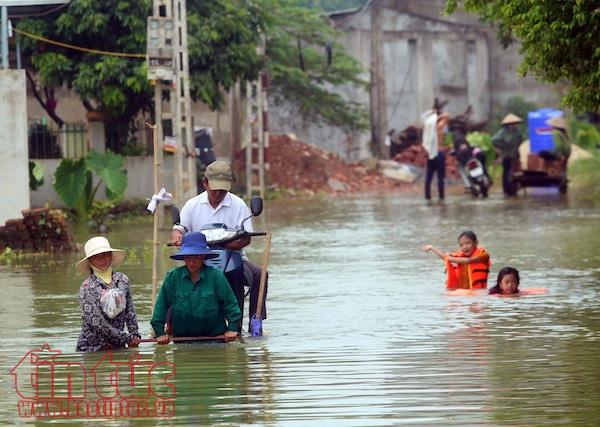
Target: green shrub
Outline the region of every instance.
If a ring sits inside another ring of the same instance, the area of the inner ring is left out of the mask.
[[[29,160],[29,187],[31,191],[35,191],[44,184],[44,174],[43,176],[44,169],[43,165],[37,162]]]
[[[84,158],[77,160],[63,159],[55,173],[54,189],[67,207],[73,209],[77,220],[82,221],[89,219],[93,209],[96,193],[101,184],[105,185],[107,199],[112,202],[121,199],[127,186],[127,175],[123,167],[123,157],[108,151],[104,154],[100,154],[92,150]],[[97,184],[93,186],[93,172],[97,178]]]
[[[572,140],[572,142],[587,150],[596,150],[600,145],[600,130],[592,124],[586,121],[572,120],[570,122],[570,129]]]
[[[575,161],[569,168],[569,178],[574,188],[583,198],[590,199],[600,202],[600,151],[594,148],[593,152],[594,156],[590,158]]]

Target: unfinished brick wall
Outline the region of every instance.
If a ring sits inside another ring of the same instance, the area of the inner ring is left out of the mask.
[[[68,251],[76,250],[76,248],[64,214],[61,210],[50,210],[46,208],[38,208],[40,209],[22,210],[23,218],[6,220],[5,226],[0,226],[0,253],[7,247],[9,247],[14,250],[21,250],[31,252],[45,252]]]

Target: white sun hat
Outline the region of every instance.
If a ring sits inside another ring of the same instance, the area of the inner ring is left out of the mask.
[[[112,248],[108,240],[102,236],[98,236],[91,238],[86,242],[84,246],[85,258],[79,261],[75,266],[76,270],[83,274],[89,274],[91,267],[89,262],[89,258],[95,255],[108,252],[112,252],[112,260],[111,265],[116,266],[122,263],[126,256],[126,254],[124,250]]]

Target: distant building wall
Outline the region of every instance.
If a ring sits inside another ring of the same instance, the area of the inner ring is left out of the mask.
[[[21,218],[21,209],[29,209],[29,178],[27,124],[26,93],[26,76],[24,70],[0,70],[0,181],[2,185],[2,202],[0,206],[0,225],[4,224],[7,219]]]
[[[545,106],[557,106],[562,94],[556,85],[541,83],[531,76],[523,77],[518,74],[517,69],[523,58],[519,52],[520,47],[519,43],[515,43],[507,48],[503,47],[498,41],[495,30],[489,26],[481,23],[476,15],[466,13],[459,10],[451,15],[445,17],[440,13],[446,4],[446,0],[405,0],[401,2],[390,0],[388,5],[404,12],[468,26],[477,29],[485,34],[488,41],[489,80],[490,102],[493,109],[505,104],[509,98],[519,95],[529,101]]]
[[[494,30],[480,23],[475,16],[463,13],[457,13],[447,17],[440,14],[446,0],[406,0],[386,2],[383,12],[383,28],[384,42],[383,57],[386,94],[385,105],[388,127],[400,130],[412,124],[418,124],[421,113],[432,106],[434,97],[450,100],[445,109],[451,116],[464,112],[469,105],[473,108],[472,118],[476,121],[490,119],[495,110],[512,97],[521,96],[529,101],[549,106],[556,106],[560,98],[553,85],[543,84],[530,77],[520,77],[516,71],[522,59],[518,52],[519,46],[514,45],[505,50],[498,42]],[[347,134],[323,124],[315,127],[298,117],[292,107],[284,104],[283,108],[271,108],[272,131],[284,133],[295,133],[301,140],[336,152],[344,158],[348,138]],[[330,17],[342,34],[338,40],[352,56],[358,60],[366,71],[362,77],[368,82],[373,50],[370,9],[333,13]],[[353,135],[353,153],[362,158],[369,154],[370,131]],[[372,110],[368,89],[343,88],[342,94]]]

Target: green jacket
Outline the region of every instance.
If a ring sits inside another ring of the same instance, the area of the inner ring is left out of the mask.
[[[492,137],[492,143],[500,152],[502,157],[519,158],[519,147],[522,142],[522,137],[518,128],[514,127],[508,127],[505,125]]]
[[[238,331],[238,322],[242,316],[234,294],[227,280],[222,272],[216,269],[205,265],[200,272],[198,281],[193,283],[186,265],[171,270],[166,274],[155,306],[151,324],[157,336],[164,335],[164,327],[168,308],[172,307],[172,336],[214,336],[222,334],[227,331]]]

